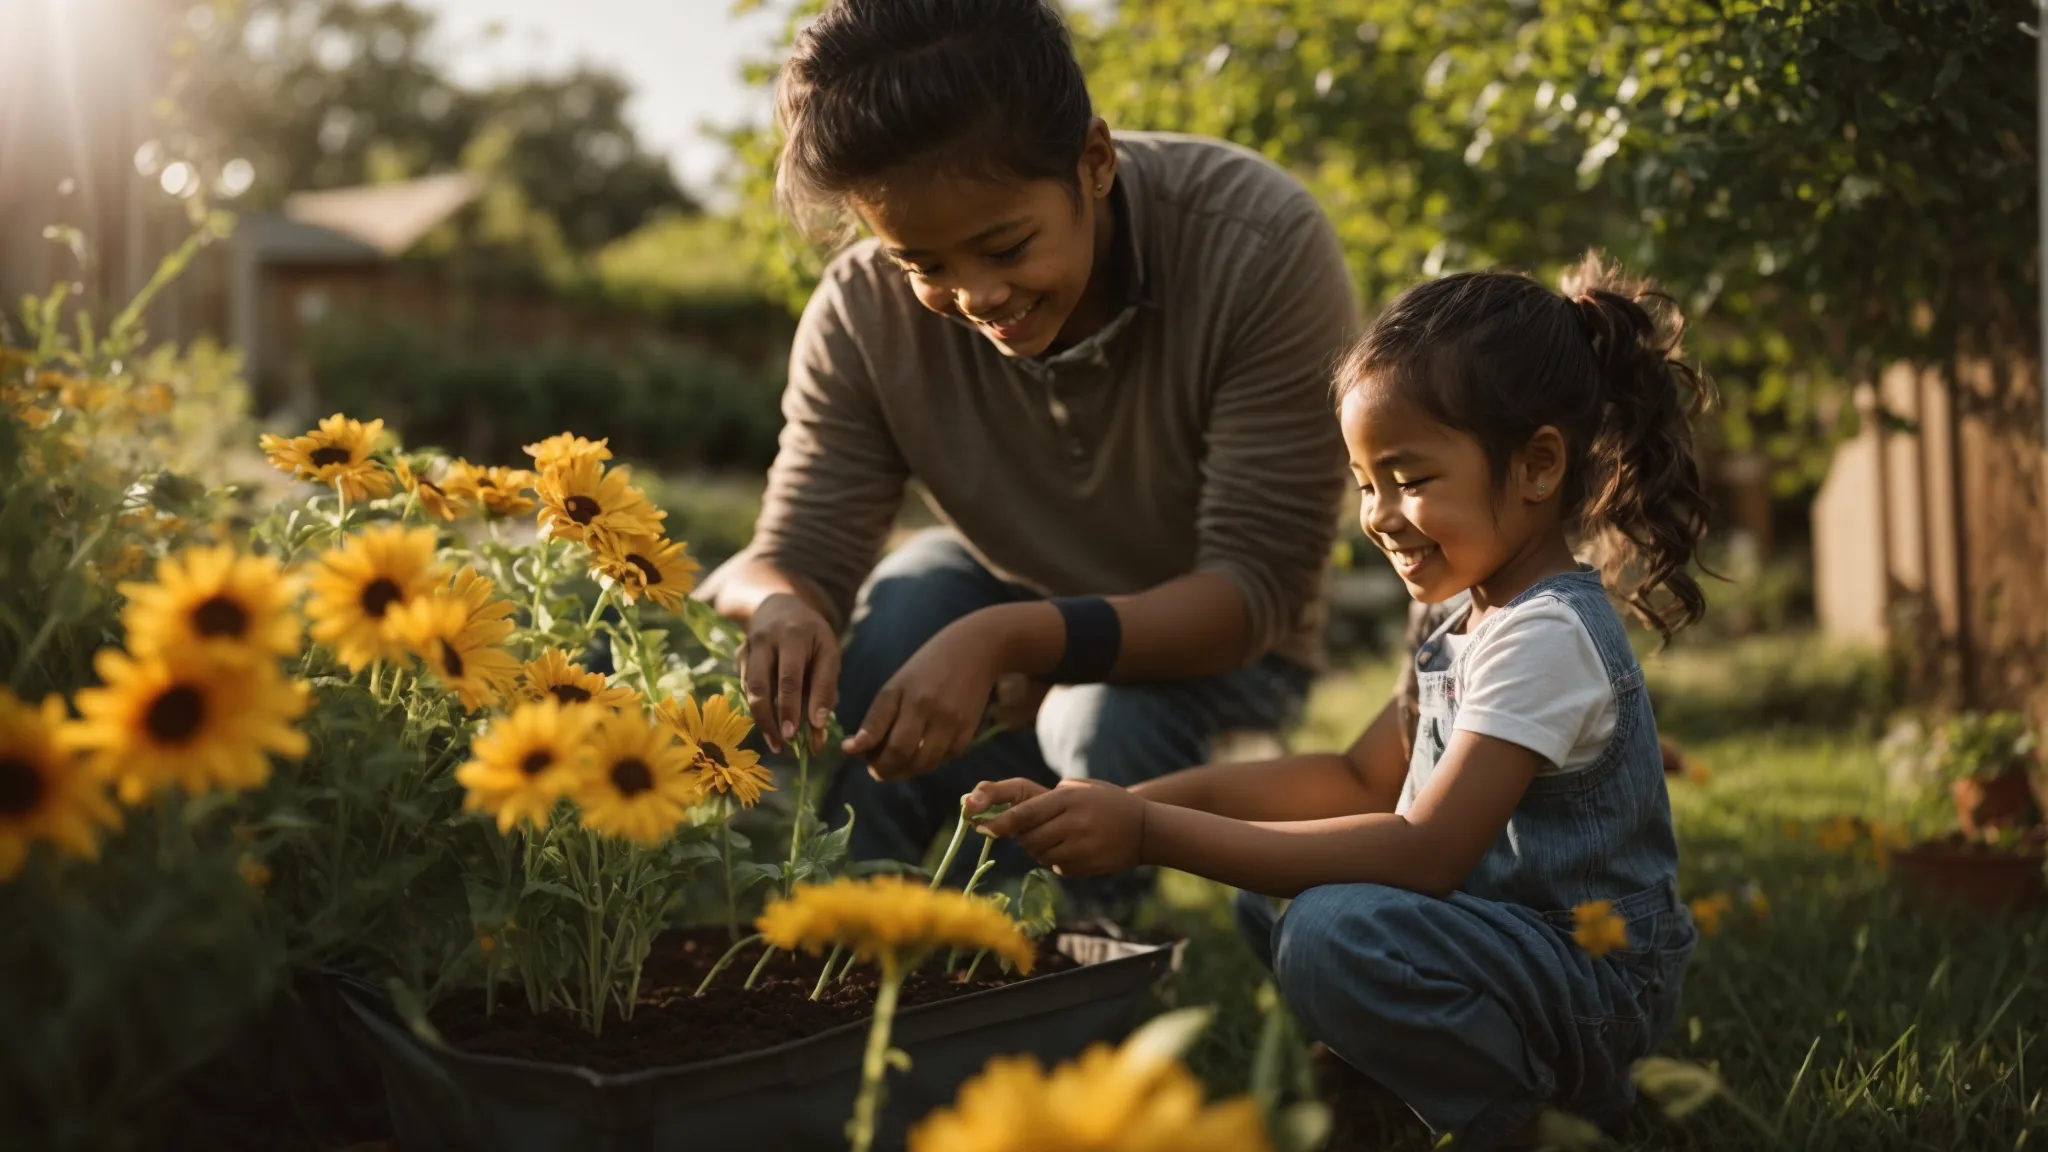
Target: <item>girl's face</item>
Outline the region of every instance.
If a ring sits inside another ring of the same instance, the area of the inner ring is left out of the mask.
[[[1072,187],[1051,179],[1012,184],[939,174],[856,195],[853,204],[893,261],[903,268],[920,302],[933,312],[965,318],[1007,356],[1030,357],[1086,337],[1106,322],[1107,268],[1113,218],[1106,199],[1114,180],[1116,157],[1106,125],[1097,119],[1079,164],[1079,202]]]
[[[1558,546],[1562,546],[1550,500],[1562,475],[1561,457],[1554,468],[1544,458],[1549,450],[1516,453],[1505,490],[1495,480],[1481,445],[1474,437],[1438,422],[1416,405],[1368,385],[1348,391],[1338,413],[1352,470],[1361,492],[1360,521],[1364,533],[1386,552],[1413,598],[1424,603],[1440,603],[1465,590],[1477,588],[1543,553],[1545,517]]]

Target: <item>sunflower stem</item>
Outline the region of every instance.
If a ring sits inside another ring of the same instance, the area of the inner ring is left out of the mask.
[[[813,1001],[817,1000],[826,984],[834,963],[840,958],[844,946],[835,944],[825,961],[818,978],[808,999]]]
[[[751,990],[768,962],[779,950],[771,946],[765,950],[743,984],[743,990]]]
[[[970,823],[964,804],[963,798],[955,831],[947,848],[942,857],[929,885],[930,890],[935,891],[941,887],[958,851]]]
[[[736,810],[728,797],[725,803],[724,819],[721,823],[721,847],[724,876],[729,936],[735,940],[739,939],[735,882],[732,860],[731,823]]]
[[[847,1132],[853,1152],[867,1152],[873,1145],[877,1117],[882,1099],[891,1031],[903,976],[899,959],[892,953],[885,952],[881,958],[882,978],[862,1064],[862,1081]]]
[[[584,623],[583,630],[586,640],[591,636],[611,596],[612,587],[608,585],[602,588],[591,613]]]
[[[962,891],[962,896],[970,896],[981,878],[993,866],[989,859],[994,840],[992,836],[984,835],[974,870]],[[960,950],[957,945],[949,949],[945,969],[949,975],[955,970]]]
[[[657,703],[660,678],[646,643],[638,606],[634,604],[629,615],[630,624],[634,639],[635,652],[645,683],[645,694],[650,703]]]
[[[982,949],[976,953],[967,970],[961,978],[960,982],[964,984],[971,983],[980,964],[987,954],[987,949]]]
[[[345,534],[346,528],[347,507],[348,503],[345,488],[339,479],[333,483],[337,497],[337,511],[335,525],[337,537]]]
[[[717,976],[721,972],[731,963],[741,949],[761,939],[758,933],[746,937],[734,943],[713,966],[700,983],[694,994],[697,998],[703,996]]]
[[[798,732],[791,745],[798,761],[799,779],[796,795],[789,857],[783,878],[785,896],[793,895],[796,869],[803,840],[804,820],[807,810],[807,788],[811,754],[809,730]]]
[[[541,629],[541,612],[550,583],[551,570],[550,566],[552,539],[543,536],[538,543],[535,562],[530,616],[531,626],[536,629]]]

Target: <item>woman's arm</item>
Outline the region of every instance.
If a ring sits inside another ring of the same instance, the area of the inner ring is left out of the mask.
[[[1176,772],[1135,786],[1131,792],[1154,803],[1192,809],[1243,821],[1296,821],[1394,811],[1408,767],[1402,759],[1398,708],[1390,702],[1344,753],[1320,753],[1291,756],[1265,762],[1209,765]]]

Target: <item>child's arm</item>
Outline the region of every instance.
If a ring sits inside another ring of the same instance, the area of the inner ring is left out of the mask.
[[[1402,754],[1399,709],[1390,703],[1345,752],[1296,755],[1263,762],[1209,765],[1179,771],[1135,786],[1130,791],[1148,801],[1202,811],[1245,821],[1292,821],[1394,810],[1408,769]]]
[[[1427,786],[1404,816],[1386,812],[1296,821],[1246,821],[1157,802],[1096,781],[1067,781],[1057,788],[1029,798],[982,826],[989,835],[1016,836],[1027,850],[1065,875],[1087,876],[1148,864],[1190,872],[1246,890],[1289,897],[1315,885],[1356,882],[1385,884],[1442,897],[1457,888],[1496,838],[1544,760],[1540,754],[1504,740],[1458,730]]]

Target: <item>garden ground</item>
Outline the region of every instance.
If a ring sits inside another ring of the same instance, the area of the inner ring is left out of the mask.
[[[1880,716],[1871,658],[1830,649],[1813,636],[1792,636],[1703,647],[1680,645],[1645,662],[1663,726],[1707,772],[1670,783],[1683,856],[1682,889],[1688,899],[1727,892],[1733,905],[1695,955],[1676,1028],[1661,1053],[1717,1068],[1728,1093],[1678,1122],[1644,1106],[1627,1148],[2016,1149],[2048,1144],[2048,918],[1995,919],[1932,906],[1896,881],[1867,837],[1845,844],[1836,817],[1853,816],[1927,836],[1945,831],[1953,810],[1892,788],[1877,753]],[[1165,875],[1146,918],[1190,937],[1183,971],[1162,994],[1170,1005],[1215,1004],[1220,1014],[1192,1059],[1217,1093],[1245,1090],[1262,1024],[1257,998],[1266,975],[1233,936],[1227,889],[1188,875]],[[1321,681],[1294,747],[1341,748],[1385,701],[1394,670],[1383,661],[1333,673]],[[1427,1133],[1399,1112],[1344,1106],[1331,1148],[1379,1147],[1358,1133],[1385,1122],[1388,1149],[1428,1148]],[[1325,1091],[1340,1091],[1344,1079],[1324,1071]],[[1761,892],[1762,910],[1744,897]]]

